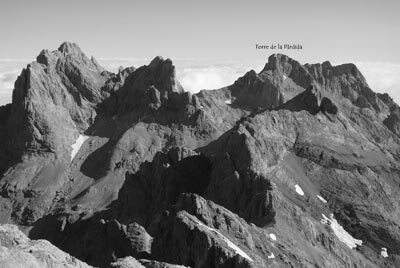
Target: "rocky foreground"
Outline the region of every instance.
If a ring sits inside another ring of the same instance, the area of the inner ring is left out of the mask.
[[[0,221],[0,267],[222,267],[400,267],[400,108],[388,95],[373,92],[356,66],[352,64],[333,66],[328,62],[304,65],[284,55],[271,55],[261,73],[251,70],[229,87],[192,94],[185,92],[176,78],[172,60],[156,57],[148,66],[123,68],[117,73],[111,73],[99,65],[94,58],[88,58],[74,43],[63,43],[56,51],[43,50],[34,62],[26,67],[16,81],[11,104],[0,107]],[[15,227],[7,224],[17,225],[30,239]]]
[[[88,268],[92,267],[82,262],[57,248],[46,240],[38,240],[34,241],[30,239],[14,225],[5,224],[0,226],[0,267],[5,268],[40,268],[47,267],[84,268]],[[110,264],[109,268],[145,268],[149,267],[160,268],[184,268],[184,266],[167,264],[148,260],[137,260],[130,256],[128,257],[122,258]]]

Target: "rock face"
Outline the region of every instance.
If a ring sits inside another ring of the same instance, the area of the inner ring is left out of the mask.
[[[57,248],[45,240],[39,240],[35,241],[31,240],[14,225],[5,224],[0,226],[0,266],[4,268],[30,267],[45,268],[67,267],[70,268],[89,268],[91,267]]]
[[[59,265],[57,261],[77,266],[86,264],[100,267],[400,267],[400,206],[397,200],[400,193],[400,107],[386,94],[377,94],[372,91],[357,67],[352,64],[333,66],[328,62],[304,65],[284,55],[271,55],[261,73],[250,71],[227,87],[190,94],[178,82],[172,60],[156,57],[148,66],[121,68],[117,74],[106,71],[92,58],[88,58],[76,44],[64,43],[55,51],[43,50],[35,61],[22,71],[15,84],[12,103],[0,108],[0,222],[17,224],[33,239],[45,239],[74,257],[62,252],[44,240],[31,241],[13,227],[3,224],[0,264],[13,265],[20,258],[40,266]],[[35,254],[39,244],[41,254]]]

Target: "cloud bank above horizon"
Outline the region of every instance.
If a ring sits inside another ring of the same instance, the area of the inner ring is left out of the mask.
[[[368,84],[372,90],[381,93],[388,93],[400,106],[400,64],[388,63],[359,62],[355,65],[359,68],[359,69],[366,79]]]
[[[217,89],[232,84],[237,79],[252,69],[256,70],[257,72],[261,70],[264,64],[258,63],[253,64],[245,62],[222,60],[208,60],[186,59],[172,59],[176,69],[177,78],[185,90],[194,93],[196,93],[204,89]],[[113,72],[117,72],[120,66],[125,67],[133,66],[138,67],[149,63],[153,59],[141,59],[119,58],[114,59],[98,59],[99,63],[107,69]]]
[[[262,68],[265,62],[258,62],[254,63],[222,60],[217,61],[207,60],[183,59],[173,60],[175,65],[178,79],[184,88],[192,93],[196,93],[203,89],[216,89],[230,85],[237,79],[253,68],[258,73]],[[356,64],[365,77],[369,85],[374,91],[382,93],[387,93],[400,105],[400,64],[390,63],[362,62]],[[30,61],[26,59],[0,59],[0,105],[10,103],[15,80],[21,72],[21,71]],[[99,63],[107,69],[111,71],[116,72],[120,66],[126,67],[131,66],[138,67],[149,63],[152,59],[126,58],[112,58],[110,59],[98,59]]]
[[[22,68],[24,68],[29,61],[28,59],[0,59],[0,106],[11,102],[12,91],[14,87],[14,83],[18,76],[21,72]]]

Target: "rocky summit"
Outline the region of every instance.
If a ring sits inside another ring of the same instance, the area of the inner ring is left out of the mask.
[[[147,66],[122,68],[116,73],[108,72],[73,43],[63,43],[56,51],[44,50],[21,73],[15,83],[11,104],[0,107],[0,267],[191,267],[198,268],[227,267],[400,267],[400,107],[386,94],[374,93],[356,66],[352,64],[333,66],[328,62],[304,65],[284,55],[272,54],[260,73],[250,70],[228,87],[191,94],[180,85],[172,60],[156,57]]]

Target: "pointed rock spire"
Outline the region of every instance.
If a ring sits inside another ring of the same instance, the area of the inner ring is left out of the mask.
[[[64,42],[59,46],[58,51],[64,54],[83,54],[82,50],[80,48],[76,43],[68,42]]]
[[[96,113],[94,109],[95,105],[102,101],[106,96],[102,89],[109,73],[103,73],[104,69],[93,60],[88,58],[75,43],[64,42],[57,50],[42,50],[35,61],[28,65],[17,79],[13,93],[12,112],[11,118],[8,122],[9,135],[12,141],[13,150],[19,154],[30,149],[65,153],[65,148],[70,148],[70,144],[77,132],[85,130],[94,119]],[[49,135],[41,135],[48,131]]]

